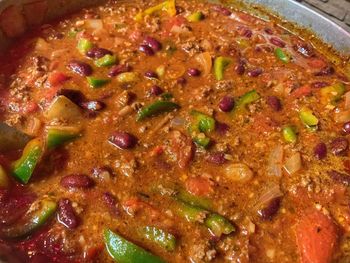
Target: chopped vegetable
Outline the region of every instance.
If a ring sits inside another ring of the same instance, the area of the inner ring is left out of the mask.
[[[98,67],[106,67],[111,66],[117,63],[117,59],[115,55],[112,55],[108,54],[104,56],[103,57],[96,60],[95,61],[95,65]]]
[[[188,17],[187,15],[187,20],[190,22],[198,22],[204,19],[204,14],[200,11],[196,11],[198,12],[195,12],[191,14]]]
[[[282,131],[283,136],[286,142],[293,143],[295,143],[297,139],[297,134],[294,127],[292,126],[285,126]]]
[[[232,59],[227,57],[219,57],[215,59],[214,64],[214,72],[216,79],[220,81],[221,80],[224,78],[224,74],[225,70],[230,63],[232,63]]]
[[[340,99],[345,92],[346,91],[345,87],[343,83],[337,83],[323,88],[322,87],[320,92],[321,96],[321,102],[324,104],[328,104],[335,105]]]
[[[163,65],[161,65],[156,68],[156,72],[158,76],[159,78],[160,76],[160,78],[164,76],[165,72],[165,66]]]
[[[52,217],[55,212],[57,208],[56,202],[49,198],[44,198],[37,201],[32,204],[28,211],[21,220],[17,223],[8,227],[3,228],[1,232],[0,231],[1,235],[7,238],[22,238],[27,236],[31,234],[43,225]]]
[[[258,94],[256,90],[251,90],[240,97],[236,103],[234,108],[233,111],[234,112],[238,113],[246,109],[246,106],[260,99],[260,95]]]
[[[153,14],[158,12],[163,11],[167,12],[170,16],[175,16],[177,12],[176,10],[175,1],[176,0],[167,0],[155,6],[149,8],[141,12],[136,15],[135,19],[137,22],[141,22],[144,17],[148,15],[153,15]]]
[[[4,188],[4,189],[8,188],[9,184],[9,181],[8,176],[5,170],[1,164],[0,166],[0,188]]]
[[[294,153],[291,157],[286,160],[284,167],[288,174],[292,175],[293,174],[300,170],[302,166],[301,156],[299,152]]]
[[[242,163],[235,163],[233,164],[229,164],[225,169],[224,173],[228,179],[237,182],[246,182],[253,178],[253,173],[252,171],[246,164]]]
[[[218,214],[210,214],[205,220],[205,224],[215,236],[219,237],[224,234],[226,235],[231,233],[235,231],[235,226],[224,217]]]
[[[191,112],[191,116],[195,119],[194,120],[193,124],[196,126],[195,129],[201,131],[199,132],[209,133],[215,130],[215,119],[210,116],[198,111],[194,110],[192,110]]]
[[[23,133],[17,129],[13,127],[7,125],[7,124],[0,122],[0,152],[4,152],[23,148],[30,140],[30,137],[26,134]]]
[[[21,158],[13,163],[12,166],[12,172],[13,176],[14,176],[24,184],[28,183],[28,182],[32,175],[43,153],[43,147],[42,142],[38,139],[33,139],[26,145],[23,151]]]
[[[266,207],[267,204],[272,200],[280,197],[283,196],[283,193],[282,193],[279,185],[275,183],[271,183],[273,184],[269,184],[259,197],[254,206],[253,209],[254,210],[256,211],[262,208],[262,207]]]
[[[208,75],[211,72],[212,68],[212,58],[209,52],[203,52],[196,56],[195,58],[200,65],[202,66],[203,72],[204,75]]]
[[[92,48],[93,48],[93,43],[89,40],[84,38],[80,38],[82,39],[79,39],[77,47],[80,53],[84,55]]]
[[[87,80],[91,88],[100,88],[109,83],[111,81],[108,79],[103,79],[95,77],[89,76],[91,77],[87,77]]]
[[[119,263],[166,263],[162,259],[154,255],[140,247],[134,244],[108,229],[106,229],[103,234],[104,236],[104,240],[106,248],[109,254],[113,259]]]
[[[134,72],[126,72],[119,74],[117,77],[117,81],[120,83],[129,83],[136,82],[138,79],[138,74]]]
[[[180,201],[178,201],[175,206],[175,211],[177,215],[184,218],[189,222],[202,222],[208,213],[209,212],[201,208],[187,204],[187,203]]]
[[[202,133],[194,135],[193,140],[195,143],[197,145],[201,147],[206,149],[207,148],[208,148],[211,142],[211,139],[207,137],[206,136],[204,133]]]
[[[150,226],[146,226],[148,227],[143,228],[141,232],[146,239],[162,247],[168,251],[174,251],[175,249],[176,244],[176,240],[175,236],[161,229],[154,227]]]
[[[282,48],[276,48],[275,51],[275,56],[279,59],[284,63],[289,63],[290,61],[290,56],[284,52]]]
[[[69,123],[75,123],[80,121],[83,117],[82,112],[78,105],[77,105],[70,100],[66,97],[61,95],[56,98],[51,104],[48,109],[45,113],[45,117],[49,120],[59,119],[67,121]]]
[[[176,196],[177,199],[189,204],[197,207],[210,210],[212,208],[212,204],[211,200],[205,197],[200,197],[192,194],[184,190],[180,190]]]
[[[281,144],[277,144],[272,150],[269,156],[268,162],[267,173],[270,176],[274,176],[281,177],[282,175],[282,165],[284,150],[283,152],[283,147]]]
[[[301,120],[306,127],[311,130],[317,130],[317,126],[319,122],[318,118],[313,114],[312,110],[309,109],[304,107],[304,108],[301,109],[299,113],[299,116]]]
[[[168,101],[172,99],[173,97],[173,95],[171,93],[167,92],[164,93],[159,96],[163,99],[163,100]]]
[[[76,127],[66,126],[49,126],[47,130],[47,148],[52,149],[65,143],[73,140],[79,137],[80,135],[80,129]]]
[[[172,111],[179,108],[180,107],[179,105],[175,103],[170,101],[165,101],[161,100],[159,101],[153,102],[153,103],[140,109],[137,115],[137,121],[140,121],[146,118],[150,117],[166,112]]]

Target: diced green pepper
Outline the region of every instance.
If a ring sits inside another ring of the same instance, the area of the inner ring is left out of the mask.
[[[9,181],[8,176],[4,168],[0,165],[0,188],[6,188],[4,189],[8,188],[9,184]]]
[[[137,115],[137,121],[140,121],[146,118],[154,116],[165,112],[169,112],[179,108],[180,107],[179,105],[175,103],[170,101],[165,101],[161,100],[159,101],[153,102],[153,103],[140,109]]]
[[[138,74],[134,72],[126,72],[119,74],[117,77],[117,81],[120,83],[129,83],[136,82],[138,79]]]
[[[68,126],[56,127],[52,126],[48,128],[47,133],[47,148],[52,149],[63,144],[67,142],[69,142],[79,137],[80,135],[80,129],[75,127],[66,127]]]
[[[275,52],[275,56],[283,62],[287,64],[288,63],[290,62],[290,56],[284,52],[282,48],[276,48],[274,54]]]
[[[135,19],[137,22],[141,22],[144,17],[148,15],[152,15],[153,14],[161,11],[165,11],[171,16],[175,16],[177,12],[176,10],[175,1],[176,0],[167,0],[155,6],[149,8],[141,12],[136,15]]]
[[[109,254],[116,262],[121,263],[166,263],[162,259],[154,255],[142,248],[134,244],[115,233],[109,229],[106,229],[103,234],[104,236],[104,240],[106,248]]]
[[[176,244],[176,240],[175,236],[161,229],[155,227],[149,226],[146,227],[141,230],[143,237],[144,237],[148,240],[162,247],[168,251],[174,251],[175,249]]]
[[[318,118],[313,114],[312,110],[311,110],[307,108],[302,108],[299,113],[299,116],[304,125],[308,128],[312,130],[316,130],[319,122]]]
[[[210,199],[203,197],[196,196],[184,190],[180,190],[176,196],[177,199],[181,201],[197,207],[210,210],[212,207],[212,203]]]
[[[94,62],[97,67],[106,67],[111,66],[117,63],[117,59],[115,55],[112,55],[108,54],[104,56],[103,57],[98,59]]]
[[[177,201],[175,205],[175,211],[177,215],[181,217],[186,219],[189,222],[203,222],[203,221],[208,213],[209,212],[204,209],[187,204],[181,201]]]
[[[16,238],[25,237],[31,234],[36,230],[46,223],[55,212],[57,208],[56,202],[49,198],[44,198],[33,203],[28,211],[20,221],[14,225],[6,227],[1,231],[1,235],[7,238]]]
[[[187,15],[187,20],[190,22],[198,22],[204,19],[204,14],[200,11],[196,11],[198,12],[195,12],[191,14],[188,17]]]
[[[23,151],[21,158],[13,163],[12,166],[12,172],[13,176],[14,176],[24,184],[28,183],[28,182],[32,175],[43,153],[43,149],[42,142],[38,139],[33,139],[26,145]]]
[[[95,77],[90,76],[86,78],[88,79],[87,80],[91,88],[100,88],[109,83],[111,81],[108,79],[103,79]]]
[[[322,88],[320,92],[321,96],[321,101],[325,104],[329,104],[334,105],[339,101],[346,90],[345,85],[342,83],[338,83]]]
[[[216,123],[214,118],[201,112],[194,110],[191,111],[191,116],[195,118],[194,119],[193,124],[197,127],[200,132],[209,133],[215,130]]]
[[[173,95],[171,93],[167,92],[164,93],[159,96],[163,99],[163,100],[168,101],[172,99],[173,97]]]
[[[218,214],[210,214],[205,220],[205,224],[215,236],[219,237],[223,234],[227,235],[235,231],[236,230],[234,225],[228,220],[224,217]]]
[[[84,38],[80,38],[82,39],[79,39],[77,47],[80,53],[84,55],[93,47],[93,43],[89,40]]]
[[[227,67],[232,61],[232,59],[227,57],[224,57],[220,56],[222,57],[217,57],[214,62],[214,72],[216,79],[220,81],[221,80],[224,78],[224,72]]]
[[[283,136],[286,142],[292,143],[296,142],[297,138],[297,134],[294,127],[292,126],[285,126],[282,131]]]
[[[195,144],[205,149],[208,148],[211,142],[211,139],[204,135],[206,134],[203,133],[201,133],[196,135],[192,138]]]
[[[245,110],[247,105],[256,101],[259,99],[260,99],[260,97],[259,92],[258,94],[256,90],[251,90],[240,97],[234,107],[233,112],[240,112],[244,110]]]

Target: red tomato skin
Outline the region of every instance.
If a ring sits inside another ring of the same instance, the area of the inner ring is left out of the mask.
[[[209,180],[209,179],[201,177],[197,177],[193,178],[189,178],[186,182],[186,190],[194,195],[199,196],[206,196],[210,195],[213,191],[212,187],[212,183]]]

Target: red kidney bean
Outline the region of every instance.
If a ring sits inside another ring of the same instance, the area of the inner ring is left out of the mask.
[[[149,94],[153,96],[158,96],[162,94],[164,92],[162,88],[156,85],[153,85],[149,91]]]
[[[322,88],[330,85],[329,84],[329,83],[321,81],[317,81],[319,82],[315,82],[311,83],[311,87],[317,89]]]
[[[199,69],[193,68],[189,68],[187,72],[189,76],[194,77],[200,76],[201,73]]]
[[[270,35],[274,34],[273,33],[273,30],[270,28],[266,28],[264,29],[265,33],[266,33]]]
[[[276,37],[272,37],[269,39],[270,43],[271,43],[276,46],[283,48],[286,46],[286,43],[282,40]]]
[[[152,71],[146,71],[144,74],[145,77],[150,78],[158,78],[158,76],[156,72]]]
[[[109,192],[105,192],[102,196],[102,198],[105,203],[112,213],[112,214],[117,215],[119,215],[119,210],[118,210],[116,198],[110,193]]]
[[[110,77],[114,77],[122,73],[131,71],[131,67],[128,65],[122,64],[118,64],[120,65],[114,65],[109,71],[108,76]]]
[[[69,62],[68,67],[69,69],[78,74],[82,76],[89,76],[91,75],[93,71],[91,66],[88,64],[87,63],[75,60],[73,60]]]
[[[239,59],[237,65],[235,66],[235,70],[238,75],[243,75],[245,71],[245,67],[246,63],[243,59]]]
[[[153,56],[155,54],[152,48],[147,45],[140,45],[139,50],[140,51],[144,53],[148,56]]]
[[[160,42],[154,38],[149,36],[146,36],[143,42],[143,44],[144,44],[152,48],[154,52],[160,51],[162,48],[162,46]]]
[[[106,166],[101,166],[103,167],[97,167],[93,168],[92,173],[92,177],[98,179],[100,181],[105,182],[109,182],[111,177],[113,173],[111,169],[110,168]]]
[[[217,122],[216,125],[216,131],[217,131],[219,135],[223,136],[227,134],[227,133],[230,129],[229,125],[225,124],[227,123]]]
[[[62,95],[66,97],[76,104],[79,105],[86,100],[85,96],[84,95],[81,91],[72,89],[62,89],[57,92],[57,96],[58,96]]]
[[[329,173],[328,174],[332,180],[338,183],[340,183],[346,186],[349,186],[350,184],[350,176],[348,174],[337,172],[339,171],[332,170],[327,172]]]
[[[342,129],[345,134],[350,134],[350,122],[347,122],[343,124],[343,129]]]
[[[234,101],[233,97],[229,96],[225,96],[220,100],[219,105],[220,110],[224,112],[228,112],[232,110],[234,106]]]
[[[263,220],[267,220],[270,221],[278,211],[280,207],[281,199],[282,198],[278,197],[269,201],[269,202],[266,207],[265,207],[258,211],[258,213]]]
[[[233,13],[230,10],[222,6],[218,5],[214,5],[212,8],[212,10],[221,14],[225,16],[229,16]]]
[[[97,59],[104,57],[106,55],[111,55],[114,53],[108,50],[103,48],[94,47],[92,48],[88,51],[87,50],[86,56],[90,58]]]
[[[330,147],[333,154],[339,156],[339,155],[343,155],[347,152],[349,145],[348,140],[346,138],[342,137],[338,137],[331,142]]]
[[[185,85],[187,82],[186,78],[182,77],[181,77],[177,79],[177,84],[181,85]]]
[[[85,189],[90,188],[94,186],[94,181],[88,176],[84,174],[72,174],[63,177],[60,182],[61,186],[62,186],[65,188],[80,188]]]
[[[79,220],[77,216],[76,215],[70,200],[66,199],[60,199],[58,203],[58,221],[65,226],[70,229],[75,229],[79,224]]]
[[[310,57],[314,56],[315,54],[314,50],[312,46],[306,43],[301,42],[297,42],[293,47],[294,50],[299,53],[305,57],[309,58]]]
[[[249,38],[251,38],[253,34],[252,30],[248,29],[245,29],[244,31],[243,29],[242,36]]]
[[[207,157],[206,160],[210,163],[218,165],[220,165],[224,164],[227,160],[225,158],[225,153],[223,152],[212,152],[214,153],[210,153]]]
[[[273,110],[277,112],[277,111],[281,111],[282,107],[282,106],[281,102],[279,98],[275,96],[268,96],[267,99],[267,103]]]
[[[322,143],[318,143],[315,147],[314,150],[314,154],[316,158],[320,160],[324,159],[327,155],[327,148],[326,144],[321,142]]]
[[[100,111],[104,109],[106,105],[103,102],[99,101],[87,101],[82,103],[81,102],[80,106],[85,109],[89,111],[94,112]]]
[[[110,136],[109,141],[111,144],[121,149],[128,149],[132,148],[136,145],[137,141],[136,137],[131,134],[126,132],[116,131]]]
[[[253,69],[249,71],[248,71],[247,75],[248,73],[248,76],[253,77],[257,77],[263,73],[263,70],[260,68],[255,68],[257,69]]]
[[[314,73],[315,76],[326,76],[333,75],[335,73],[335,69],[331,66],[326,66],[326,67],[322,69],[318,72]]]

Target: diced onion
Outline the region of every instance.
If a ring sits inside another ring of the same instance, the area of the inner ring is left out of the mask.
[[[270,176],[275,176],[280,177],[282,176],[282,172],[283,152],[283,146],[279,144],[271,151],[268,161],[267,174]]]
[[[350,91],[348,92],[346,92],[344,96],[345,96],[345,107],[344,105],[345,110],[349,110],[350,108]]]
[[[233,181],[238,182],[246,182],[250,180],[253,176],[253,172],[252,171],[246,164],[242,163],[235,163],[228,165],[225,169],[225,174],[227,178]]]
[[[284,168],[287,172],[287,173],[291,175],[295,173],[300,170],[302,166],[301,156],[302,155],[298,152],[294,154],[289,158],[287,159],[285,163]]]
[[[210,73],[212,69],[212,60],[211,56],[209,52],[204,52],[196,56],[196,59],[198,63],[202,66],[203,70],[203,74],[206,75],[210,74]]]
[[[271,185],[262,193],[257,201],[254,206],[254,210],[258,210],[263,207],[267,204],[272,200],[276,198],[281,197],[283,194],[280,189],[280,187],[279,185],[274,183],[274,184]]]
[[[350,121],[350,110],[340,111],[342,110],[337,109],[334,114],[334,119],[336,123],[345,123]]]
[[[49,120],[57,119],[66,121],[69,123],[75,123],[81,120],[83,117],[82,113],[79,107],[65,96],[59,96],[52,102],[48,109],[45,113],[45,117]]]
[[[103,29],[103,23],[101,19],[89,19],[85,21],[85,25],[89,28],[93,29],[97,31]]]

